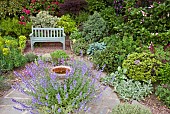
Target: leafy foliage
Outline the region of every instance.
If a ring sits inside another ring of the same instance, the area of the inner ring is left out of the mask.
[[[18,42],[15,38],[7,36],[5,37],[0,37],[0,59],[1,57],[0,62],[0,68],[2,72],[8,71],[14,69],[12,68],[19,67],[25,65],[26,61],[26,59],[21,53],[18,46]]]
[[[170,69],[169,71],[170,67],[170,63],[163,64],[163,67],[161,68],[159,72],[161,72],[159,74],[161,75],[158,76],[158,80],[162,81],[161,82],[161,83],[166,84],[170,84]]]
[[[32,23],[29,22],[24,25],[19,24],[19,20],[16,18],[14,18],[10,19],[12,18],[8,18],[6,19],[2,19],[1,22],[0,27],[2,30],[2,34],[0,35],[4,36],[8,36],[9,35],[14,37],[18,37],[22,35],[25,35],[27,38],[31,32],[31,27]]]
[[[84,22],[88,20],[88,16],[90,15],[88,12],[82,11],[75,17],[74,21],[75,20],[77,24],[77,25],[81,26]]]
[[[113,108],[112,113],[110,114],[152,114],[152,112],[150,110],[138,105],[125,103],[123,104],[119,104]]]
[[[87,21],[83,23],[83,29],[82,34],[86,41],[91,41],[95,42],[98,41],[108,34],[108,32],[105,20],[102,18],[98,12],[94,12],[94,14],[89,16],[88,20]]]
[[[25,56],[25,57],[27,60],[27,62],[33,62],[39,57],[33,53],[27,53]]]
[[[73,52],[77,55],[86,55],[87,50],[88,48],[88,44],[83,38],[79,38],[81,39],[76,40],[73,45]]]
[[[0,6],[0,13],[1,11],[0,15],[0,19],[6,18],[9,17],[14,17],[19,15],[17,14],[20,14],[23,7],[24,6],[25,6],[29,3],[28,0],[1,0],[0,3],[1,8]]]
[[[76,23],[70,16],[71,15],[65,15],[61,16],[61,17],[56,23],[56,27],[63,27],[66,34],[68,34],[72,33],[72,32],[77,30]]]
[[[79,31],[79,30],[75,30],[77,31],[74,31],[71,33],[69,38],[72,40],[77,40],[82,38],[82,32]]]
[[[60,12],[63,14],[67,14],[78,15],[79,14],[81,10],[85,10],[87,6],[87,4],[86,0],[64,0],[64,3],[59,5],[60,9]]]
[[[118,26],[122,23],[123,23],[124,20],[123,20],[122,16],[116,16],[115,9],[114,11],[113,7],[106,7],[105,9],[101,10],[100,15],[101,13],[102,18],[106,21],[108,29],[109,29],[109,33],[112,34],[115,32],[114,27]]]
[[[95,11],[99,12],[103,9],[105,8],[106,4],[104,1],[105,0],[86,0],[88,4],[88,8],[89,12],[94,13]]]
[[[155,53],[154,53],[157,58],[164,63],[165,62],[170,62],[170,53],[167,49],[166,51],[163,46],[159,46],[155,48]]]
[[[145,82],[151,79],[152,82],[156,82],[157,81],[157,77],[159,73],[159,68],[161,67],[162,63],[158,60],[157,59],[153,54],[149,53],[142,52],[144,53],[133,53],[129,55],[128,55],[127,59],[124,60],[122,66],[124,67],[122,68],[127,68],[128,70],[127,75],[128,77],[133,79],[136,80],[145,81]]]
[[[94,55],[94,52],[97,51],[101,51],[105,49],[106,48],[106,44],[103,42],[100,43],[96,42],[91,44],[90,44],[88,49],[87,52],[88,55]]]
[[[122,41],[121,39],[120,41],[120,36],[118,35],[111,35],[113,36],[103,38],[103,40],[100,40],[105,42],[107,46],[106,49],[100,52],[96,51],[98,52],[94,53],[93,58],[93,62],[101,68],[102,68],[104,64],[105,65],[107,66],[103,69],[107,72],[112,72],[116,70],[118,66],[121,66],[123,61],[129,53],[131,53],[135,51],[139,51],[139,52],[143,49],[137,48],[137,45],[135,41],[134,42],[131,36],[124,36]]]
[[[123,69],[120,67],[118,67],[117,71],[114,73],[112,73],[108,76],[102,79],[103,83],[106,84],[107,84],[114,87],[114,91],[117,92],[121,100],[122,99],[126,101],[133,100],[142,100],[147,96],[152,93],[153,88],[151,82],[152,81],[148,81],[147,83],[142,82],[144,83],[138,82],[140,81],[135,81],[127,78],[125,74],[126,74],[127,69]]]
[[[63,2],[65,0],[54,0],[56,1],[52,0],[32,0],[31,3],[26,7],[29,9],[33,15],[34,15],[40,12],[40,11],[44,11],[44,10],[49,12],[49,14],[53,15],[57,15],[59,11],[59,4]]]
[[[170,85],[168,84],[166,85],[159,86],[156,88],[156,92],[155,93],[161,101],[163,101],[170,109]]]
[[[135,7],[135,2],[130,1],[126,1],[125,12],[124,18],[125,22],[116,27],[114,27],[120,34],[124,33],[133,34],[133,38],[137,40],[137,39],[143,41],[143,43],[147,44],[151,42],[151,40],[154,44],[158,44],[165,45],[168,43],[169,39],[170,31],[169,33],[170,24],[168,23],[169,21],[169,13],[168,13],[170,10],[169,5],[170,1],[168,0],[164,1],[166,2],[160,3],[161,4],[155,2],[154,4],[149,7]],[[153,26],[150,26],[151,25]]]
[[[35,16],[37,17],[31,16],[30,19],[32,20],[34,28],[35,27],[43,27],[41,28],[55,27],[55,24],[58,19],[57,16],[54,16],[50,15],[48,11],[41,11]]]
[[[50,54],[52,58],[52,61],[55,63],[53,64],[58,64],[63,58],[65,60],[69,58],[68,54],[64,51],[62,50],[57,50],[51,53]]]

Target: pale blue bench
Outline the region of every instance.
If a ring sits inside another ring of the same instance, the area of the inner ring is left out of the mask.
[[[64,32],[64,28],[33,28],[32,26],[32,33],[28,36],[30,36],[31,46],[31,50],[35,49],[34,48],[34,43],[37,42],[61,42],[63,45],[63,50],[65,50],[65,36],[66,36]]]

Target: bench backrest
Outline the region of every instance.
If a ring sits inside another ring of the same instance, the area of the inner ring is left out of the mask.
[[[34,37],[64,37],[64,28],[32,28],[32,32]]]

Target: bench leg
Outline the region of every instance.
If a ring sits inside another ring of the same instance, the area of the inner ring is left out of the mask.
[[[31,42],[31,49],[33,52],[34,47],[34,43]]]
[[[65,42],[63,42],[63,50],[65,50]]]

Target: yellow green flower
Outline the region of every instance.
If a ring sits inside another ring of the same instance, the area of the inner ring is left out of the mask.
[[[10,53],[10,49],[8,48],[3,48],[3,55],[5,55],[5,56],[9,54]]]

